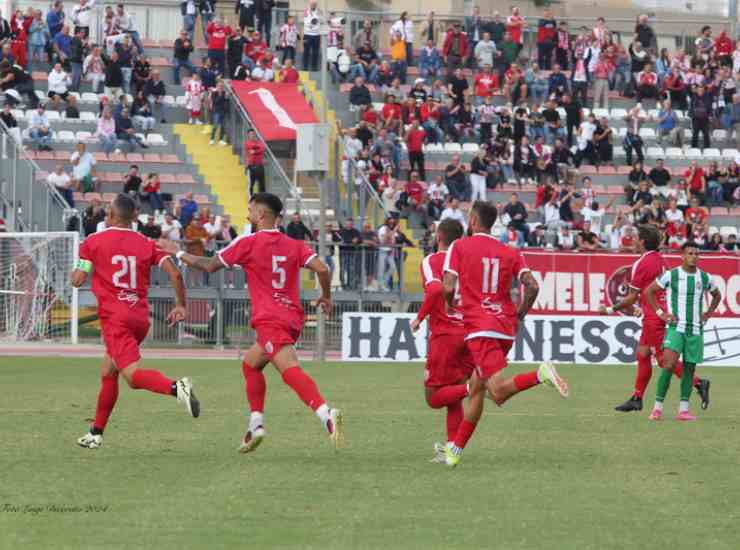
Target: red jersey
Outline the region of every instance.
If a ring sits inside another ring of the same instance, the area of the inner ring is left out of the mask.
[[[494,90],[498,87],[498,78],[493,74],[479,73],[476,77],[474,87],[476,97],[486,97],[492,95]]]
[[[422,152],[426,133],[422,128],[416,129],[418,130],[411,129],[407,132],[406,136],[407,146],[409,152]]]
[[[299,330],[303,327],[304,313],[300,299],[300,269],[308,264],[317,254],[303,241],[292,239],[276,229],[258,231],[250,235],[237,238],[230,245],[218,252],[219,258],[226,267],[240,266],[246,275],[249,295],[252,302],[251,326],[255,328],[260,325],[277,325]]]
[[[421,275],[424,288],[424,300],[417,317],[421,322],[429,315],[429,330],[434,337],[440,334],[460,334],[464,332],[463,316],[461,312],[453,308],[449,308],[444,298],[442,290],[443,269],[446,252],[438,252],[429,255],[424,258],[421,265]]]
[[[225,51],[227,38],[233,34],[233,32],[231,28],[227,26],[217,25],[212,22],[208,24],[206,33],[208,38],[208,49]]]
[[[523,17],[519,15],[511,15],[507,17],[506,26],[506,32],[510,32],[511,39],[514,43],[521,44],[522,42],[522,34],[524,23],[525,22]]]
[[[362,116],[362,120],[366,121],[369,125],[376,126],[379,120],[377,112],[371,108],[363,112]]]
[[[92,263],[94,270],[92,278],[92,290],[97,299],[99,316],[102,322],[114,317],[128,317],[133,315],[147,317],[149,312],[147,300],[151,268],[169,258],[169,254],[158,248],[156,242],[130,229],[111,227],[88,236],[80,248],[79,257]]]
[[[256,140],[254,141],[249,140],[245,142],[245,151],[247,159],[247,166],[255,166],[262,165],[264,161],[265,145],[261,142]]]
[[[640,306],[643,312],[643,318],[645,322],[663,322],[656,314],[648,302],[647,297],[647,288],[668,268],[666,263],[660,252],[652,250],[645,253],[634,263],[631,272],[629,284],[630,287],[640,292]],[[665,291],[660,291],[656,293],[656,300],[659,306],[665,310],[666,306]]]
[[[418,204],[422,203],[424,192],[424,186],[417,180],[409,180],[406,184],[404,189],[408,196],[412,199]]]
[[[503,244],[490,234],[477,233],[472,236],[454,242],[449,248],[445,259],[444,270],[457,275],[460,295],[460,308],[463,314],[466,338],[487,337],[505,339],[514,339],[517,328],[517,319],[516,308],[511,299],[512,283],[525,272],[529,270],[520,251]]]
[[[402,112],[400,104],[394,103],[385,103],[382,108],[382,116],[384,120],[395,119],[400,120]]]
[[[299,80],[299,72],[294,68],[292,67],[288,69],[282,69],[280,72],[280,81],[286,83],[297,83]]]
[[[685,212],[685,220],[693,224],[703,224],[707,222],[708,215],[705,209],[700,207],[696,208],[688,208]]]

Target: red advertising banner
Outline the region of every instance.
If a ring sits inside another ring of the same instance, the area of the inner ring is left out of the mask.
[[[296,124],[317,123],[318,119],[295,83],[271,83],[232,81],[231,86],[239,100],[244,107],[255,124],[259,132],[266,141],[291,141],[296,139]]]
[[[567,315],[593,315],[597,313],[600,305],[611,305],[627,296],[629,278],[632,264],[638,259],[639,255],[599,253],[578,253],[535,251],[524,251],[523,255],[540,286],[540,292],[532,310],[532,314]],[[713,276],[722,293],[722,300],[716,314],[722,317],[740,317],[740,256],[728,254],[707,254],[701,256],[699,267]],[[665,254],[665,258],[671,268],[680,264],[680,254]]]

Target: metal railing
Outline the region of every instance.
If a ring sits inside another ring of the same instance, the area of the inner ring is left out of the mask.
[[[79,219],[77,210],[71,208],[56,188],[44,180],[39,180],[38,176],[42,171],[23,149],[19,132],[10,131],[0,120],[0,218],[4,219],[8,231],[39,232],[64,231],[70,228],[70,220]],[[76,226],[73,230],[79,230]]]

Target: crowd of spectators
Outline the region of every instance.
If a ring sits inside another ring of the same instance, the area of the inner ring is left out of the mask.
[[[413,217],[427,230],[436,221],[454,215],[464,222],[466,209],[473,200],[488,200],[494,190],[518,186],[520,191],[508,204],[501,204],[497,233],[512,246],[548,246],[566,249],[631,249],[635,225],[648,222],[663,228],[666,246],[677,246],[690,237],[709,247],[735,241],[731,233],[708,235],[708,221],[696,222],[696,208],[740,206],[740,184],[736,159],[696,160],[685,173],[666,169],[663,159],[650,158],[654,166],[645,166],[647,147],[642,129],[652,125],[657,146],[708,149],[713,146],[713,130],[724,129],[724,144],[740,147],[740,47],[724,29],[717,34],[709,25],[699,29],[692,53],[659,49],[655,33],[647,16],[638,16],[633,33],[621,44],[602,17],[591,27],[572,29],[546,8],[537,22],[536,50],[525,60],[523,32],[527,24],[515,6],[508,17],[483,18],[478,8],[462,23],[438,24],[433,12],[418,26],[404,15],[390,28],[389,54],[380,54],[378,35],[370,18],[345,49],[351,60],[345,71],[333,66],[335,80],[349,82],[350,109],[356,113],[357,123],[349,127],[339,126],[344,146],[343,176],[345,181],[373,188],[386,210],[396,217]],[[597,193],[590,178],[582,176],[582,166],[610,168],[614,177],[622,173],[619,157],[633,170],[625,178],[625,200],[615,205],[619,196],[603,188]],[[429,150],[435,145],[455,144],[442,171],[437,161],[430,171]],[[610,124],[615,122],[609,95],[620,97],[622,134]],[[418,30],[421,36],[415,61],[410,53]],[[407,83],[410,65],[418,64],[418,77]],[[373,88],[382,93],[381,107],[373,103]],[[536,196],[534,203],[523,204],[521,192]],[[614,155],[618,146],[625,154]]]

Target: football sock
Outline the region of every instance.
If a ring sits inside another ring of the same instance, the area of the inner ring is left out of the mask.
[[[313,410],[316,411],[320,406],[326,404],[321,395],[317,386],[311,377],[298,366],[287,368],[282,374],[283,381],[290,386],[302,401]]]
[[[244,362],[242,366],[243,375],[245,380],[246,392],[247,399],[252,413],[257,412],[264,413],[264,406],[266,391],[266,380],[262,370],[256,369]]]
[[[166,377],[158,371],[154,370],[140,369],[136,369],[132,377],[131,386],[134,389],[144,389],[156,393],[168,395],[176,395],[176,389],[174,394],[173,393],[173,388],[176,388],[176,383],[172,380]]]
[[[689,412],[689,400],[685,400],[681,399],[679,403],[679,413],[685,412]]]
[[[315,410],[315,412],[318,417],[327,430],[331,433],[333,430],[333,426],[331,427],[329,426],[330,414],[330,408],[324,403]]]
[[[118,382],[118,374],[111,376],[105,376],[101,377],[101,386],[98,397],[96,411],[95,419],[91,433],[96,434],[102,434],[118,398],[119,389]]]
[[[652,366],[650,357],[642,357],[638,354],[637,359],[637,370],[634,395],[641,399],[650,381],[652,374]]]
[[[519,374],[513,377],[513,381],[516,387],[519,392],[523,391],[537,385],[541,383],[538,377],[538,370],[528,372]]]
[[[432,408],[440,408],[445,406],[449,406],[460,401],[468,395],[468,389],[467,384],[457,384],[459,385],[446,386],[438,388],[431,396],[429,400],[429,403]]]
[[[447,406],[447,415],[446,419],[447,435],[447,441],[453,441],[463,419],[464,412],[462,402],[458,401]]]
[[[657,402],[663,402],[666,396],[671,382],[672,372],[667,370],[663,369],[659,378],[657,386],[656,399]]]
[[[476,428],[476,424],[465,419],[463,419],[455,435],[451,449],[454,454],[461,454],[466,445]]]
[[[263,416],[263,412],[253,412],[250,414],[249,427],[249,431],[254,431],[256,428],[264,426]]]
[[[663,402],[661,401],[657,401],[657,399],[654,405],[654,410],[661,411],[663,410]]]
[[[694,373],[695,369],[693,364],[689,363],[684,363],[683,373],[681,378],[680,389],[680,398],[682,402],[685,401],[688,403],[693,387],[693,383]]]

